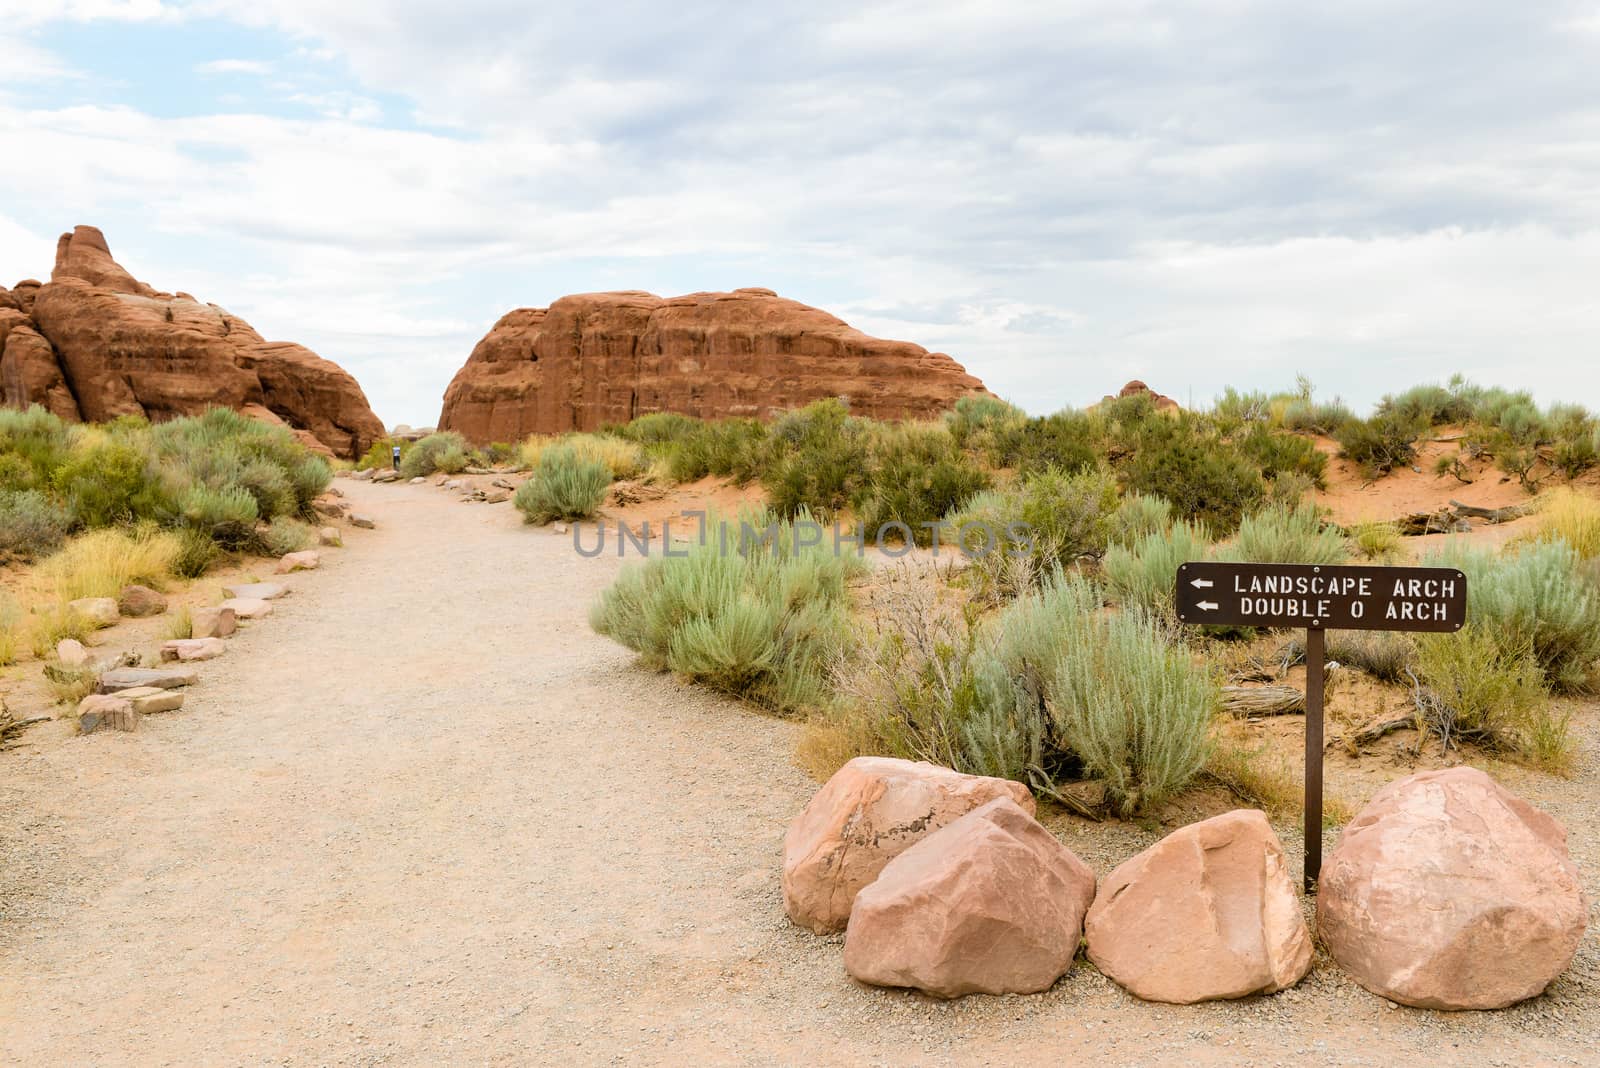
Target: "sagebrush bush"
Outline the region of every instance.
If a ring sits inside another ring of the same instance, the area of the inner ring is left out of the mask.
[[[1372,475],[1386,474],[1395,467],[1409,465],[1415,457],[1415,442],[1427,426],[1399,410],[1380,411],[1368,420],[1350,420],[1333,434],[1341,449],[1341,454]]]
[[[990,452],[997,448],[1004,439],[1029,421],[1023,410],[998,397],[984,394],[969,394],[958,399],[953,410],[946,415],[945,420],[950,434],[958,448],[979,452]]]
[[[1122,473],[1128,490],[1165,496],[1171,501],[1176,515],[1201,523],[1220,536],[1235,530],[1244,515],[1258,505],[1266,493],[1266,483],[1257,467],[1234,446],[1221,439],[1205,435],[1188,422],[1162,420],[1150,426],[1166,425],[1164,429],[1148,432]]]
[[[544,451],[557,446],[570,447],[582,460],[599,462],[606,466],[614,480],[638,478],[648,468],[648,461],[644,449],[635,442],[614,435],[581,433],[560,437],[556,436],[536,435],[525,440],[518,453],[523,465],[529,468],[536,468]]]
[[[1349,559],[1345,540],[1338,530],[1326,525],[1319,510],[1313,504],[1305,503],[1295,507],[1273,506],[1244,518],[1231,544],[1222,553],[1223,558],[1243,562],[1267,562],[1324,565],[1339,564]]]
[[[1072,473],[1098,466],[1104,453],[1102,441],[1103,420],[1078,410],[1066,410],[1047,416],[1031,419],[1019,425],[1002,426],[996,430],[989,452],[991,462],[999,466],[1013,466],[1023,472],[1053,468]]]
[[[1165,497],[1134,492],[1125,495],[1118,507],[1112,519],[1111,542],[1124,545],[1130,545],[1150,535],[1163,532],[1172,525],[1173,519],[1171,503]]]
[[[849,631],[844,582],[864,565],[852,555],[834,555],[828,545],[802,546],[793,526],[765,515],[744,517],[726,540],[715,535],[687,550],[687,556],[657,558],[627,568],[596,602],[589,619],[594,630],[638,652],[647,666],[674,673],[782,714],[793,714],[817,706],[826,696],[825,667],[838,653]],[[769,537],[746,537],[747,528],[772,533]]]
[[[1105,553],[1113,530],[1119,503],[1114,477],[1097,469],[1070,474],[1049,468],[1028,474],[1009,489],[980,492],[946,520],[946,541],[954,541],[969,558],[968,575],[978,596],[997,601],[1041,584],[1056,567],[1073,564],[1082,557],[1097,558]]]
[[[289,553],[301,551],[311,545],[315,539],[315,530],[304,522],[287,515],[275,516],[266,528],[260,531],[259,538],[262,550],[269,556],[281,557]]]
[[[1577,692],[1589,689],[1600,654],[1600,591],[1583,571],[1577,553],[1562,540],[1511,547],[1501,554],[1456,544],[1428,558],[1426,564],[1459,568],[1467,577],[1469,621],[1494,639],[1508,656],[1531,655],[1541,667],[1546,685],[1560,692]]]
[[[37,404],[24,411],[0,408],[0,455],[9,461],[1,471],[6,479],[0,488],[11,489],[44,489],[51,484],[55,471],[64,463],[70,447],[70,435],[66,424]]]
[[[1290,434],[1275,432],[1263,425],[1257,424],[1235,440],[1236,446],[1260,471],[1263,477],[1273,482],[1285,475],[1299,475],[1318,487],[1323,487],[1327,456],[1308,439]]]
[[[939,426],[907,424],[883,429],[872,444],[872,472],[864,485],[856,492],[852,507],[869,540],[906,540],[927,545],[933,537],[933,526],[991,484],[988,474],[959,450],[951,433]],[[883,529],[897,523],[901,529]]]
[[[1572,748],[1565,715],[1552,708],[1541,667],[1530,646],[1509,647],[1503,637],[1471,624],[1452,635],[1424,634],[1417,638],[1417,676],[1427,690],[1420,697],[1420,727],[1439,736],[1448,747],[1461,738],[1489,748],[1519,755],[1551,770],[1562,770],[1570,760]]]
[[[1326,638],[1326,655],[1329,660],[1360,670],[1382,681],[1394,683],[1406,683],[1409,679],[1408,670],[1414,667],[1416,655],[1415,643],[1410,635],[1398,632],[1372,631],[1329,631]]]
[[[71,541],[65,548],[41,563],[38,573],[41,579],[52,587],[57,599],[62,602],[88,597],[116,597],[128,584],[139,584],[163,589],[174,575],[173,567],[182,547],[178,535],[147,526],[129,531],[114,528],[89,532]]]
[[[611,471],[602,460],[585,458],[571,445],[558,445],[543,449],[532,474],[514,494],[513,503],[523,514],[527,522],[541,524],[557,520],[591,517],[605,501],[612,481]]]
[[[1324,436],[1333,436],[1347,423],[1355,419],[1354,413],[1340,400],[1319,403],[1305,397],[1290,403],[1283,413],[1283,427],[1291,431],[1317,434]]]
[[[406,479],[425,476],[446,469],[441,462],[455,467],[453,473],[466,467],[470,446],[458,432],[444,431],[428,435],[419,440],[403,452],[400,469],[401,476]]]
[[[67,511],[44,494],[36,490],[0,490],[0,562],[10,555],[28,561],[44,556],[57,549],[65,537],[71,520]]]
[[[1163,530],[1156,530],[1146,534],[1129,545],[1113,544],[1102,561],[1102,570],[1114,598],[1121,604],[1141,607],[1162,618],[1174,618],[1177,569],[1186,562],[1206,559],[1211,547],[1204,529],[1195,524],[1180,521]]]
[[[791,519],[806,511],[825,523],[830,522],[866,487],[871,471],[870,431],[863,421],[850,416],[844,404],[836,399],[815,402],[797,411],[785,413],[774,422],[767,438],[770,459],[760,478],[770,506],[783,519]]]

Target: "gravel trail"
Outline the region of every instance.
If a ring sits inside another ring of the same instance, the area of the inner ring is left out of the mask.
[[[69,737],[54,724],[0,762],[0,1064],[1044,1064],[1091,1056],[1096,1064],[1466,1064],[1595,1063],[1600,975],[1592,929],[1574,969],[1543,999],[1508,1012],[1452,1016],[1393,1007],[1346,982],[1323,958],[1302,986],[1273,998],[1182,1008],[1136,1003],[1082,963],[1045,996],[940,1001],[857,986],[842,971],[839,938],[818,939],[787,924],[777,888],[782,832],[815,787],[792,764],[793,727],[635,667],[632,655],[587,630],[586,609],[618,562],[578,558],[568,537],[522,527],[510,506],[464,505],[431,486],[375,486],[343,480],[338,485],[380,524],[327,556],[322,571],[289,577],[294,592],[208,664],[184,711],[148,718],[136,734]],[[1595,895],[1593,841],[1574,844]],[[1095,843],[1069,840],[1106,873]],[[1583,756],[1593,782],[1594,739]],[[1574,789],[1572,809],[1595,805]]]

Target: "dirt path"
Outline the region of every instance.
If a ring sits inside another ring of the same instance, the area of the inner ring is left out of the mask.
[[[791,764],[792,727],[635,668],[630,654],[588,632],[585,610],[617,562],[577,558],[567,537],[522,528],[510,508],[460,504],[434,488],[340,483],[381,525],[314,574],[298,575],[276,615],[233,640],[228,656],[209,664],[185,711],[148,720],[138,734],[51,738],[0,758],[0,1064],[1054,1063],[1084,1055],[1106,1064],[1462,1064],[1585,1063],[1595,1046],[1595,938],[1551,997],[1507,1013],[1454,1016],[1394,1008],[1350,985],[1324,962],[1300,988],[1270,999],[1180,1009],[1133,1002],[1083,964],[1046,996],[942,1002],[855,986],[843,973],[838,942],[794,930],[783,916],[777,878],[783,828],[814,788]]]

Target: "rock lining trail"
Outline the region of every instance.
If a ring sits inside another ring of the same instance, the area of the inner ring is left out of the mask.
[[[794,726],[635,667],[632,654],[588,631],[587,605],[619,565],[576,556],[569,537],[523,527],[511,507],[464,505],[432,486],[339,484],[378,529],[356,532],[314,572],[284,577],[291,592],[205,664],[183,710],[148,718],[136,733],[40,738],[0,757],[0,1064],[1052,1063],[1079,1054],[1107,1064],[1435,1064],[1583,1063],[1597,1042],[1595,932],[1548,997],[1505,1013],[1449,1015],[1395,1008],[1353,986],[1321,954],[1304,984],[1271,998],[1184,1007],[1140,1004],[1081,963],[1047,995],[944,1001],[857,986],[843,972],[840,935],[821,939],[788,923],[778,887],[783,831],[816,787],[791,762]],[[1155,838],[1137,830],[1090,832],[1063,832],[1101,876]],[[1594,895],[1594,847],[1574,834],[1575,853]]]

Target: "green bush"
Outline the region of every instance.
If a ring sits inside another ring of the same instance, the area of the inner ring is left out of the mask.
[[[1180,521],[1163,530],[1151,531],[1129,545],[1113,543],[1102,562],[1102,570],[1114,597],[1121,604],[1141,607],[1163,619],[1175,619],[1175,592],[1178,567],[1185,562],[1205,560],[1210,550],[1210,544],[1203,527]]]
[[[1165,497],[1134,492],[1126,495],[1118,506],[1112,522],[1111,543],[1130,546],[1149,535],[1163,533],[1173,524],[1172,505]]]
[[[1007,435],[1027,422],[1028,418],[1023,410],[998,397],[985,394],[970,394],[957,399],[953,410],[946,415],[946,425],[953,440],[958,448],[976,451],[990,451]]]
[[[303,550],[312,544],[315,538],[315,531],[307,523],[286,515],[279,515],[274,517],[266,528],[260,532],[260,543],[266,555],[276,557]]]
[[[388,470],[393,468],[393,447],[399,445],[402,451],[402,460],[411,447],[412,442],[405,440],[386,437],[374,441],[355,465],[357,470],[373,469]]]
[[[1331,402],[1316,403],[1307,397],[1290,403],[1284,411],[1283,426],[1290,431],[1316,434],[1324,436],[1333,436],[1346,424],[1356,419],[1353,412],[1343,403],[1337,399]]]
[[[1417,638],[1417,675],[1427,689],[1418,695],[1421,726],[1439,737],[1448,748],[1461,738],[1492,749],[1520,755],[1551,770],[1563,770],[1573,753],[1566,716],[1551,707],[1540,664],[1528,647],[1508,647],[1503,638],[1471,625],[1452,635],[1425,634]]]
[[[738,418],[709,422],[688,420],[678,438],[648,446],[652,455],[661,456],[666,462],[669,476],[676,482],[690,482],[712,475],[732,478],[742,486],[760,476],[768,462],[766,425],[758,420]],[[664,433],[667,423],[656,425],[646,436]]]
[[[783,523],[769,540],[730,534],[726,548],[718,536],[690,548],[686,556],[654,559],[626,569],[596,603],[590,617],[593,629],[638,652],[647,666],[675,674],[785,715],[818,705],[827,695],[825,668],[843,649],[848,628],[844,581],[864,564],[851,555],[833,555],[830,546],[799,547],[794,526]],[[774,517],[745,517],[751,528],[767,531]]]
[[[0,490],[0,563],[8,556],[29,560],[45,556],[57,549],[65,537],[70,521],[69,513],[37,490]]]
[[[1383,475],[1396,467],[1409,465],[1415,457],[1415,443],[1427,425],[1399,410],[1381,411],[1368,420],[1351,420],[1334,433],[1341,448],[1341,455],[1355,463],[1370,474]]]
[[[904,524],[900,535],[923,545],[932,540],[932,527],[989,485],[989,475],[961,452],[950,433],[939,427],[908,425],[885,429],[874,444],[870,478],[857,492],[852,505],[868,540],[882,540],[895,531],[884,531],[889,524]]]
[[[245,489],[238,487],[214,489],[203,486],[192,486],[179,497],[178,508],[185,525],[206,535],[225,548],[237,550],[246,547],[253,537],[259,513],[255,498]]]
[[[76,525],[90,529],[133,521],[136,515],[135,501],[147,487],[147,456],[130,442],[111,438],[99,444],[71,452],[53,474],[53,483],[58,493],[66,503]]]
[[[1457,376],[1448,387],[1435,384],[1418,385],[1398,394],[1386,396],[1381,400],[1375,414],[1380,417],[1392,417],[1397,424],[1422,428],[1465,423],[1475,416],[1476,399],[1471,388]]]
[[[1287,474],[1304,476],[1317,486],[1322,486],[1328,457],[1308,439],[1289,434],[1273,431],[1262,425],[1256,425],[1236,441],[1237,446],[1244,455],[1259,468],[1264,478],[1274,481]]]
[[[572,445],[556,445],[543,450],[531,477],[514,493],[513,502],[529,523],[546,523],[560,519],[589,518],[604,503],[612,481],[610,469],[602,461],[584,458]]]
[[[55,471],[64,463],[70,447],[70,432],[64,422],[36,404],[23,411],[0,408],[0,457],[6,458],[0,489],[44,489],[50,486]]]
[[[191,579],[201,577],[222,557],[223,551],[208,531],[192,527],[179,530],[180,549],[173,562],[173,572],[178,576]]]
[[[871,457],[867,426],[850,416],[842,401],[823,400],[777,418],[768,434],[769,463],[760,477],[770,505],[782,519],[793,519],[803,511],[814,515],[822,522],[830,522],[866,487],[870,472]]]
[[[1148,436],[1124,470],[1125,485],[1132,491],[1165,496],[1171,501],[1176,515],[1201,523],[1221,536],[1238,527],[1242,517],[1262,500],[1267,489],[1258,468],[1235,447],[1222,440],[1199,433],[1193,426],[1172,421],[1170,429]]]
[[[269,461],[257,459],[246,462],[241,468],[236,480],[237,484],[255,500],[259,519],[268,521],[279,516],[293,516],[298,510],[298,500],[288,474],[283,468]]]
[[[1337,529],[1325,525],[1318,509],[1309,503],[1294,507],[1272,506],[1243,519],[1233,543],[1222,554],[1225,559],[1247,562],[1329,565],[1341,563],[1349,559],[1345,537]]]
[[[1113,530],[1119,502],[1115,481],[1109,474],[1097,470],[1068,474],[1054,468],[1028,474],[1013,488],[978,493],[944,522],[946,541],[954,541],[970,558],[968,575],[975,592],[983,599],[1000,600],[1041,584],[1055,568],[1070,565],[1084,557],[1097,558],[1105,553]]]
[[[1098,466],[1104,451],[1100,439],[1101,421],[1081,411],[1069,410],[1029,420],[1020,425],[1001,428],[997,433],[991,453],[991,461],[1000,466],[1014,466],[1023,472],[1051,468],[1073,473]]]
[[[1562,541],[1523,544],[1502,554],[1455,545],[1428,558],[1427,564],[1459,568],[1467,577],[1469,622],[1493,637],[1508,658],[1530,654],[1541,667],[1546,685],[1560,692],[1577,692],[1589,689],[1600,654],[1600,591],[1583,571],[1577,553]]]
[[[425,476],[441,470],[451,474],[467,466],[468,444],[460,434],[453,431],[445,431],[428,435],[416,442],[402,454],[400,473],[406,479]],[[448,471],[442,464],[456,465],[453,471]],[[378,466],[390,466],[387,462]]]

